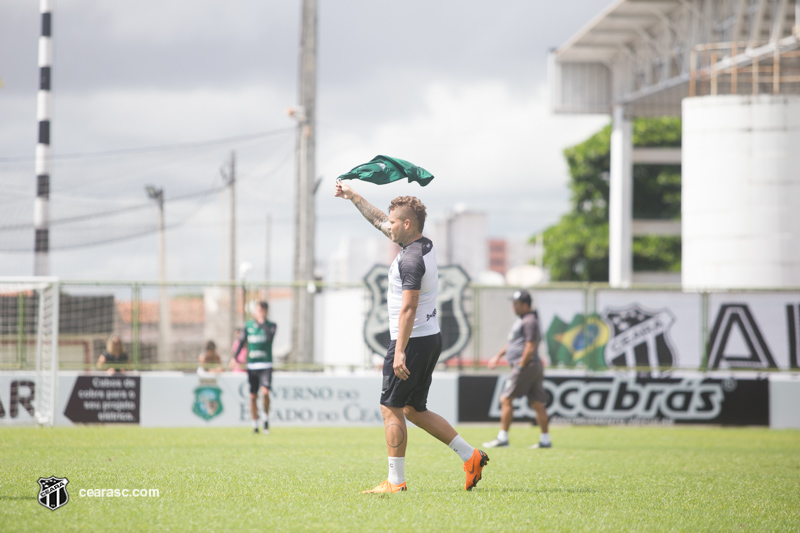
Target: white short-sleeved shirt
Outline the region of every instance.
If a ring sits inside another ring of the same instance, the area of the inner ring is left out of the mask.
[[[390,334],[391,340],[396,340],[399,332],[399,315],[401,307],[403,290],[420,290],[419,301],[412,331],[410,337],[421,337],[436,334],[440,331],[436,317],[436,302],[438,290],[438,272],[433,245],[429,238],[423,237],[405,246],[400,251],[389,269],[387,297]]]

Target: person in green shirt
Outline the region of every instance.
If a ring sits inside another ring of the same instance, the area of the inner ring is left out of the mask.
[[[247,361],[246,365],[250,390],[250,407],[253,425],[254,433],[259,433],[259,423],[257,399],[260,389],[263,399],[264,423],[263,428],[264,434],[269,434],[269,422],[268,418],[270,402],[269,392],[271,387],[273,365],[272,346],[277,326],[274,322],[267,321],[268,305],[267,301],[261,301],[256,306],[253,312],[252,319],[248,320],[233,350],[232,359],[235,361],[243,347],[247,345]]]

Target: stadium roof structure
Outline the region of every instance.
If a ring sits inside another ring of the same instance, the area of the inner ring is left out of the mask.
[[[633,164],[638,157],[633,145],[632,118],[639,116],[681,116],[683,98],[690,96],[734,94],[769,94],[800,93],[800,8],[797,0],[616,0],[562,45],[549,54],[548,74],[552,110],[557,113],[612,114],[609,181],[609,284],[613,287],[628,287],[635,281],[632,264],[634,227],[632,212]],[[681,149],[660,153],[644,164],[674,164],[682,160]],[[682,235],[682,226],[677,226],[669,232]]]
[[[549,73],[551,104],[555,113],[590,113],[609,114],[614,105],[623,105],[630,116],[681,116],[681,99],[691,95],[696,80],[706,80],[727,75],[727,84],[718,88],[729,93],[757,92],[800,92],[800,79],[793,70],[797,70],[796,50],[800,49],[800,8],[797,0],[616,0],[583,28],[550,54]],[[780,79],[776,80],[769,74],[751,77],[739,76],[779,62],[784,61]]]

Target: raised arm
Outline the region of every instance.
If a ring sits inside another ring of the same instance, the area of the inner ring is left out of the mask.
[[[349,200],[354,204],[361,213],[371,224],[385,235],[391,239],[391,232],[389,227],[387,215],[366,201],[362,196],[357,193],[347,184],[341,181],[337,181],[335,187],[335,192],[334,196]]]
[[[242,328],[242,329],[235,345],[233,351],[231,358],[231,363],[238,364],[238,356],[241,351],[247,344],[247,333],[246,328]]]

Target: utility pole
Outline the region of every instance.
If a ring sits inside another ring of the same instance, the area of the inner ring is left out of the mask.
[[[314,329],[314,269],[315,213],[314,207],[316,72],[317,0],[303,0],[300,57],[299,107],[292,109],[289,113],[298,121],[297,156],[297,189],[295,230],[296,228],[294,278],[295,282],[292,331],[293,345],[292,360],[298,363],[313,363]]]
[[[222,179],[229,188],[230,193],[229,248],[229,271],[230,291],[229,296],[230,300],[229,323],[229,339],[232,346],[235,341],[236,319],[236,277],[237,273],[236,262],[236,218],[235,169],[235,152],[231,152],[228,171],[221,169]]]
[[[49,202],[50,180],[49,170],[50,146],[50,103],[52,52],[52,17],[50,0],[40,0],[40,10],[42,18],[41,30],[39,42],[39,80],[40,84],[37,99],[38,141],[36,146],[35,157],[35,170],[37,175],[36,196],[34,203],[34,276],[47,276],[49,272]]]
[[[148,197],[156,202],[158,209],[158,230],[159,276],[159,333],[157,358],[165,361],[169,361],[169,352],[171,341],[171,329],[169,307],[169,302],[166,283],[166,262],[165,239],[164,202],[164,192],[163,188],[156,188],[153,186],[146,186],[146,190]]]

